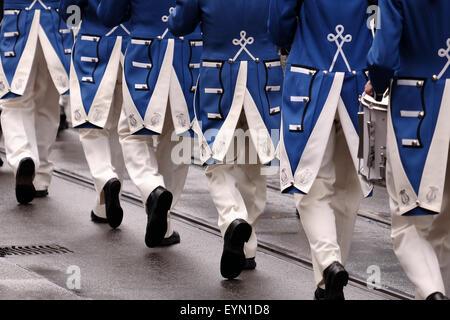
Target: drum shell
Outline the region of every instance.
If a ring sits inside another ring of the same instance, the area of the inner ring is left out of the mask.
[[[360,168],[360,174],[364,176],[368,181],[373,182],[384,183],[386,174],[386,160],[387,130],[387,119],[388,115],[387,110],[387,106],[381,105],[374,106],[370,103],[366,104],[362,102],[364,114],[363,117],[363,126],[362,130],[363,138],[363,146],[361,146],[362,156]]]

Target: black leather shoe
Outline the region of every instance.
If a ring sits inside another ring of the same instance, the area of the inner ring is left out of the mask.
[[[108,220],[105,218],[100,217],[96,215],[92,210],[91,213],[91,218],[92,222],[100,224],[104,224],[108,223]]]
[[[314,300],[320,301],[322,300],[326,300],[326,292],[325,290],[320,288],[321,287],[317,287],[317,288],[314,294]]]
[[[239,219],[235,219],[230,225],[225,232],[223,253],[222,253],[220,270],[223,277],[227,279],[235,279],[241,272],[244,269],[246,260],[244,252],[244,244],[250,239],[252,228],[245,220]]]
[[[425,299],[427,300],[449,300],[449,298],[441,293],[442,292],[436,292],[432,294]]]
[[[103,189],[104,194],[105,198],[106,216],[109,224],[113,229],[119,227],[122,222],[123,218],[123,211],[120,204],[120,198],[121,184],[119,180],[115,178],[108,180]]]
[[[27,204],[33,200],[36,194],[36,191],[33,182],[34,177],[35,173],[35,164],[31,158],[25,158],[20,161],[16,176],[16,197],[17,201],[21,204]]]
[[[172,235],[170,237],[166,238],[165,238],[155,247],[165,247],[177,244],[181,243],[180,242],[180,236],[178,232],[177,231],[173,231]]]
[[[346,286],[348,282],[349,276],[347,272],[343,266],[339,262],[335,262],[325,269],[323,274],[325,282],[325,292],[326,300],[345,300],[343,290],[344,286]]]
[[[243,270],[252,270],[256,269],[257,263],[256,265],[255,257],[251,258],[246,258],[245,263]]]
[[[171,192],[162,187],[158,187],[150,194],[146,202],[146,210],[148,218],[145,238],[145,242],[147,246],[151,248],[159,246],[163,240],[165,235],[167,231],[167,216],[172,204],[173,197]]]
[[[35,198],[43,198],[48,196],[48,189],[44,189],[46,190],[36,190]]]
[[[3,161],[0,157],[0,167],[4,166],[3,165]]]

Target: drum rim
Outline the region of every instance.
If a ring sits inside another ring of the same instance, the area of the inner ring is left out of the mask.
[[[388,109],[389,103],[389,99],[387,99],[383,101],[377,101],[371,96],[365,93],[364,92],[361,96],[360,101],[363,106],[371,110],[385,111],[385,113]]]

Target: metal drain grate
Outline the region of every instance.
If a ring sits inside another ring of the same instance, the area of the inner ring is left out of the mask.
[[[0,257],[11,256],[41,255],[46,254],[63,254],[72,253],[74,252],[62,246],[56,245],[31,245],[27,246],[16,246],[0,247]]]

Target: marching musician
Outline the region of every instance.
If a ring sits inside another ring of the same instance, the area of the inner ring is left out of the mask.
[[[280,181],[282,192],[293,194],[303,227],[309,241],[316,285],[315,299],[320,300],[344,299],[343,287],[348,283],[348,274],[344,267],[349,254],[357,211],[363,197],[371,193],[372,187],[359,177],[358,142],[358,96],[363,92],[366,79],[366,56],[372,42],[371,30],[366,26],[369,16],[366,12],[370,1],[364,0],[271,0],[269,28],[273,40],[281,47],[290,49],[283,92],[283,116],[280,146]]]
[[[271,170],[265,171],[263,166],[270,163],[275,158],[278,136],[271,131],[279,132],[281,105],[281,93],[283,73],[277,47],[271,42],[267,30],[269,0],[217,0],[213,1],[201,0],[177,0],[177,5],[169,20],[170,29],[173,34],[180,36],[190,33],[201,23],[204,42],[200,73],[196,94],[196,118],[194,124],[201,152],[201,161],[207,165],[206,175],[210,192],[219,214],[219,227],[224,238],[224,246],[221,260],[220,271],[224,278],[232,279],[238,276],[243,269],[254,269],[256,265],[255,258],[257,246],[257,238],[253,227],[264,209],[266,201],[266,175]]]
[[[174,38],[168,29],[168,19],[176,2],[165,0],[152,1],[144,0],[102,0],[97,11],[102,22],[111,27],[129,19],[131,23],[130,40],[125,57],[123,94],[124,104],[119,124],[119,135],[125,159],[125,164],[132,180],[140,190],[148,217],[145,240],[147,247],[169,246],[180,242],[180,235],[172,229],[169,211],[177,203],[183,189],[191,160],[180,159],[174,148],[180,143],[178,135],[190,136],[191,122],[193,118],[192,102],[194,94],[199,65],[198,61],[202,45],[201,37],[199,33],[183,38]]]
[[[392,218],[392,236],[395,252],[405,272],[416,288],[416,299],[438,300],[449,299],[444,295],[450,291],[450,181],[449,157],[450,127],[448,123],[450,116],[450,23],[448,16],[450,9],[450,2],[446,0],[417,0],[413,1],[399,0],[380,0],[381,24],[368,57],[371,83],[367,85],[366,92],[372,95],[372,84],[376,96],[380,98],[390,85],[390,105],[388,117],[387,160],[387,188],[389,193]]]
[[[70,75],[70,95],[73,127],[79,129],[81,143],[93,178],[97,194],[95,206],[91,212],[92,221],[100,223],[108,223],[112,228],[116,228],[122,223],[123,213],[119,199],[125,166],[118,135],[118,124],[123,102],[122,96],[123,56],[127,45],[129,30],[129,25],[121,24],[112,28],[105,27],[97,18],[97,8],[100,0],[62,0],[60,6],[60,13],[65,20],[75,18],[70,16],[74,13],[71,6],[77,6],[82,20],[81,26],[78,33],[72,56]]]
[[[5,142],[7,161],[14,171],[16,178],[16,197],[19,203],[24,204],[31,202],[35,196],[42,197],[47,195],[53,169],[53,165],[48,159],[52,145],[56,137],[59,123],[59,96],[68,93],[70,56],[73,43],[73,34],[58,14],[59,0],[4,0],[4,16],[1,27],[0,48],[0,93],[2,112],[1,120]]]

